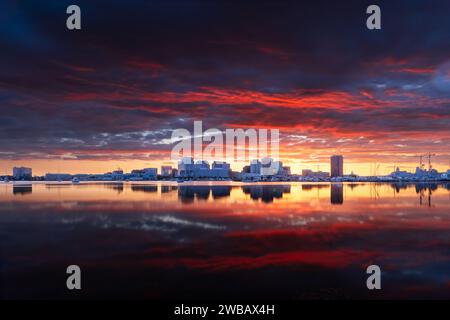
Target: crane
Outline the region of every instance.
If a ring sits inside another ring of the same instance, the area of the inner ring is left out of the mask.
[[[428,153],[428,157],[429,171],[430,171],[432,170],[431,159],[432,156],[436,156],[436,154]]]
[[[418,156],[420,160],[419,165],[420,169],[423,170],[424,168],[423,157],[427,156],[425,155],[420,155]]]
[[[373,176],[377,176],[379,167],[380,167],[380,164],[375,162],[374,164],[373,162],[373,168],[371,163],[371,171],[373,175]]]

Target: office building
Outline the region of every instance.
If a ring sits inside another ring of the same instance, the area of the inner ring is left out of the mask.
[[[172,167],[170,166],[161,166],[161,176],[165,177],[168,178],[166,177],[171,177],[172,173]]]
[[[184,157],[179,161],[178,166],[178,176],[184,178],[193,178],[194,176],[194,161],[192,157]]]
[[[207,161],[201,160],[194,162],[192,158],[183,158],[178,164],[178,177],[186,179],[192,178],[197,179],[230,179],[230,164],[226,163],[227,162],[214,161],[211,167]]]
[[[13,170],[13,179],[16,180],[31,180],[32,178],[32,170],[31,168],[23,167],[14,167]]]
[[[230,164],[229,164],[225,162],[218,161],[214,161],[212,165],[210,177],[213,178],[230,178]]]
[[[290,176],[291,174],[291,168],[288,166],[283,166],[281,171],[281,175],[284,176]]]
[[[250,166],[250,168],[249,173],[254,174],[261,174],[261,162],[258,160],[252,160]]]
[[[142,176],[144,180],[157,180],[157,168],[144,168],[143,171],[144,171],[143,176]]]
[[[330,159],[330,167],[331,177],[342,177],[343,175],[343,156],[341,155],[332,155]]]

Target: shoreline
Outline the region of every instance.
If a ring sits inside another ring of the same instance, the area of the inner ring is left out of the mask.
[[[195,180],[182,181],[170,180],[155,180],[135,181],[113,180],[104,181],[100,180],[94,180],[82,181],[75,183],[71,181],[7,181],[9,182],[0,181],[0,185],[11,185],[18,186],[22,185],[24,186],[36,184],[53,185],[66,185],[109,184],[133,184],[137,185],[154,184],[179,185],[255,185],[262,184],[260,185],[289,184],[353,184],[376,183],[384,184],[388,183],[397,184],[397,183],[404,184],[438,183],[450,183],[449,179],[445,180],[366,180],[344,181],[264,181],[234,181],[230,180],[225,181],[217,180]]]

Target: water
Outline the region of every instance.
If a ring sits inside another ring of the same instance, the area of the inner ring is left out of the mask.
[[[146,298],[150,299],[239,298],[313,299],[321,298],[450,298],[450,184],[322,184],[282,183],[260,184],[222,183],[135,183],[51,184],[36,183],[29,185],[0,184],[0,298]],[[82,268],[82,290],[75,292],[66,290],[66,267],[73,263]],[[382,290],[370,291],[366,288],[366,266],[378,264],[382,271]]]

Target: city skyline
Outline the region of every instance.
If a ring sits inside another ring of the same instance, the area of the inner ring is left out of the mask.
[[[41,162],[33,161],[18,161],[14,160],[8,161],[4,161],[7,165],[0,168],[0,176],[5,175],[10,175],[15,167],[32,167],[34,176],[43,176],[48,173],[85,174],[97,174],[114,171],[120,169],[126,172],[141,168],[159,168],[159,172],[163,166],[168,166],[177,167],[178,161],[174,160],[146,162],[137,160],[123,161],[114,161],[106,165],[103,162],[97,161],[84,162],[79,166],[71,164],[80,160],[66,160],[57,161],[55,167],[48,166],[46,161]],[[420,163],[421,159],[424,168],[428,168],[428,160],[425,160],[426,154],[420,156],[416,156],[418,162],[414,163],[397,162],[396,164],[370,163],[356,163],[344,156],[345,160],[343,167],[343,175],[355,174],[363,176],[380,176],[389,174],[398,168],[405,171],[413,172],[417,167],[421,168]],[[284,165],[289,166],[292,174],[301,175],[303,170],[321,171],[331,173],[331,167],[330,160],[333,155],[328,155],[328,159],[322,162],[312,163],[289,162],[280,158]],[[240,172],[246,166],[250,164],[250,161],[237,161],[229,163],[231,170]],[[432,168],[442,172],[449,170],[450,166],[436,164],[432,160]],[[214,161],[225,161],[225,158],[221,160],[217,159],[204,159],[211,163]],[[69,164],[61,165],[62,162],[69,162]],[[38,163],[37,167],[30,165]],[[63,168],[67,170],[60,170]]]
[[[233,170],[228,162],[215,160],[211,162],[192,157],[183,157],[178,161],[176,166],[163,165],[159,167],[134,168],[128,172],[119,167],[108,172],[83,173],[79,172],[73,173],[63,172],[48,172],[44,175],[33,174],[33,169],[28,167],[13,167],[12,175],[6,174],[0,177],[8,181],[8,176],[18,181],[34,180],[34,177],[38,180],[54,181],[71,180],[75,183],[79,183],[81,179],[87,181],[121,181],[176,180],[180,182],[192,180],[228,180],[249,182],[268,181],[309,181],[337,181],[343,178],[347,181],[445,181],[449,179],[450,169],[440,172],[431,165],[431,152],[428,156],[428,169],[422,160],[424,156],[420,156],[420,162],[414,171],[402,170],[398,167],[393,167],[393,171],[388,174],[382,174],[375,172],[369,175],[359,175],[353,171],[349,174],[344,172],[344,157],[340,155],[330,155],[329,171],[304,169],[299,173],[292,172],[291,168],[276,158],[266,157],[251,160],[244,166],[238,170]]]
[[[446,171],[450,163],[450,57],[448,4],[441,2],[426,4],[420,1],[409,1],[407,6],[391,2],[383,3],[383,28],[374,32],[368,31],[364,24],[366,4],[359,1],[349,1],[344,4],[317,1],[305,11],[301,4],[287,3],[261,5],[257,11],[252,3],[211,3],[199,5],[189,1],[175,6],[165,2],[140,3],[140,11],[124,16],[125,5],[110,4],[107,15],[89,15],[97,10],[93,4],[82,3],[87,19],[85,27],[79,32],[69,32],[64,26],[67,1],[31,3],[26,1],[20,4],[5,3],[6,21],[11,25],[0,33],[0,49],[4,58],[0,62],[0,174],[11,171],[13,166],[32,167],[38,175],[48,172],[91,173],[111,171],[119,167],[126,170],[170,164],[170,134],[177,128],[191,129],[194,121],[202,120],[208,128],[280,129],[280,159],[296,173],[301,173],[302,169],[327,170],[330,154],[343,154],[347,160],[343,173],[386,174],[396,166],[411,171],[418,165],[420,155],[433,153],[433,166],[440,171]],[[245,164],[237,163],[231,166],[236,170]],[[226,17],[234,17],[232,27]],[[113,21],[122,21],[118,27]]]

